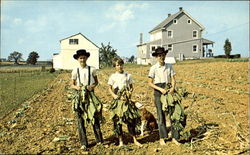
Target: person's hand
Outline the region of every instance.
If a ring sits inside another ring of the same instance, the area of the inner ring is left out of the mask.
[[[77,90],[81,90],[81,86],[75,86],[76,91]]]
[[[114,94],[112,95],[114,99],[117,99],[118,97],[118,95]]]
[[[161,87],[160,91],[163,95],[167,93],[167,90],[166,90],[162,88]]]
[[[174,88],[172,86],[169,91],[170,94],[174,94]]]
[[[93,85],[89,85],[88,87],[87,85],[87,90],[92,91],[94,90],[95,86]]]

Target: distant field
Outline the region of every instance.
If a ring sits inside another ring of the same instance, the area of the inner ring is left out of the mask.
[[[49,61],[39,61],[35,64],[38,65],[49,65],[52,63]],[[1,63],[0,61],[0,66],[3,65],[14,65],[14,62],[10,61],[2,61]],[[21,65],[27,65],[26,61],[22,61],[17,64]]]
[[[0,65],[13,65],[14,63],[15,62],[5,61],[4,62],[0,62]],[[26,62],[21,62],[18,64],[26,64]]]
[[[16,108],[23,102],[35,94],[39,92],[43,89],[46,88],[48,83],[59,74],[56,73],[52,74],[48,72],[41,72],[38,70],[36,71],[35,69],[31,70],[23,68],[19,70],[15,69],[16,70],[5,70],[1,69],[0,72],[0,86],[1,84],[0,93],[0,118],[2,117],[8,112]],[[6,72],[8,71],[13,71],[11,72]]]
[[[178,62],[186,64],[187,63],[205,63],[220,62],[245,62],[249,61],[249,58],[238,58],[234,59],[218,58],[205,58],[203,59],[195,59],[193,60],[189,59],[191,60],[178,61]]]
[[[14,66],[1,66],[0,71],[0,73],[22,73],[33,72],[48,71],[52,68],[49,66],[30,66],[24,65],[16,66],[12,65]]]

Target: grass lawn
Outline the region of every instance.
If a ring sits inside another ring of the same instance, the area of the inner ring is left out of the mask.
[[[36,72],[24,72],[14,73],[16,72],[10,73],[1,73],[0,76],[0,118],[10,111],[16,108],[23,102],[35,94],[46,88],[49,82],[59,74],[55,73],[53,74],[46,72],[42,72],[38,71]]]

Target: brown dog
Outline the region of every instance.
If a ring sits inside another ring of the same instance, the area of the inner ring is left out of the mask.
[[[158,129],[157,121],[156,120],[152,113],[149,112],[141,103],[137,102],[136,103],[136,107],[140,110],[141,114],[141,126],[140,128],[141,132],[141,136],[145,135],[144,134],[144,129],[148,129],[150,132],[151,133],[154,129]]]

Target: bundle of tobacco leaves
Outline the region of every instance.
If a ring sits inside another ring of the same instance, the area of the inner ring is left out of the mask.
[[[131,99],[131,92],[127,87],[123,87],[122,89],[118,91],[117,96],[118,94],[118,98],[113,100],[110,107],[111,113],[111,118],[114,119],[118,119],[118,123],[122,124],[122,122],[127,124],[128,123],[139,122],[140,120],[140,116],[137,107],[136,107],[134,102]]]
[[[170,119],[172,123],[172,127],[179,132],[183,130],[186,124],[186,114],[184,113],[184,109],[181,103],[182,99],[186,97],[188,94],[188,92],[183,88],[176,88],[176,89],[173,94],[168,93],[164,94],[161,95],[162,109],[164,111],[170,116]],[[168,92],[171,87],[171,85],[166,85],[166,88],[165,88]]]
[[[86,86],[82,86],[80,90],[71,89],[69,94],[68,97],[71,98],[72,108],[73,112],[77,112],[81,114],[81,115],[84,120],[85,124],[92,123],[90,124],[94,124],[95,119],[93,118],[96,117],[100,119],[98,120],[103,120],[102,115],[102,104],[101,102],[94,93],[93,91],[88,91]]]

